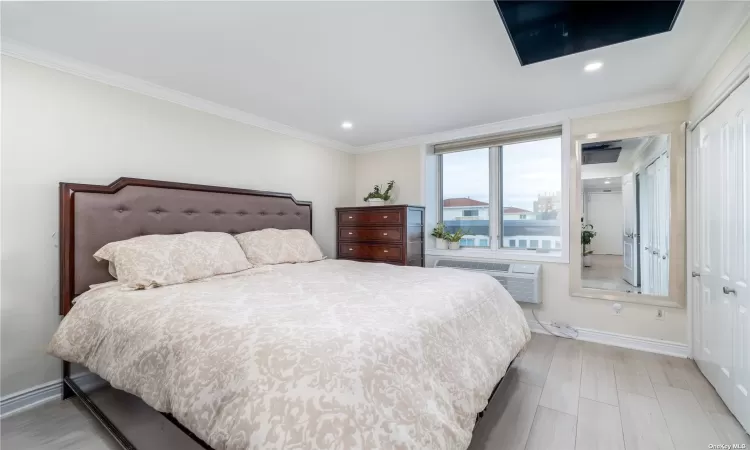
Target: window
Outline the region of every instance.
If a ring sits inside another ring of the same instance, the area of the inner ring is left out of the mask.
[[[504,208],[512,207],[527,211],[520,214],[520,221],[504,220],[501,227],[502,236],[530,235],[539,237],[529,241],[529,248],[539,248],[539,241],[550,240],[561,237],[560,215],[561,205],[561,149],[562,142],[560,137],[555,137],[503,146],[500,150],[501,164],[502,204]]]
[[[464,238],[463,237],[460,241],[460,245],[464,247],[474,247],[474,239]]]
[[[445,225],[447,231],[453,233],[460,229],[466,234],[478,238],[479,245],[475,245],[475,240],[471,238],[471,243],[464,244],[462,239],[462,246],[481,247],[489,248],[490,244],[489,217],[490,183],[489,148],[479,149],[446,154],[442,156],[442,221]]]
[[[435,145],[434,149],[439,158],[439,167],[441,219],[450,233],[460,229],[468,235],[475,236],[475,247],[494,249],[510,248],[549,249],[560,250],[562,212],[562,148],[561,127],[551,127],[546,129],[477,139],[472,141],[456,142]]]

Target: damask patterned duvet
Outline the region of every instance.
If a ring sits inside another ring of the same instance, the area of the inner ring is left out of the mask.
[[[194,282],[146,290],[124,291],[118,285],[92,290],[82,295],[56,331],[48,351],[65,360],[83,364],[118,388],[140,397],[154,409],[170,413],[214,449],[463,449],[469,445],[477,413],[485,407],[493,388],[531,335],[521,309],[498,282],[486,275],[451,269],[427,269],[335,260],[272,266]]]

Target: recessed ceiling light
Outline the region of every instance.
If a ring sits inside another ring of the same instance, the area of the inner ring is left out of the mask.
[[[353,124],[352,123],[348,121],[344,121],[343,123],[342,121],[341,127],[344,129],[351,129],[353,128]]]
[[[612,183],[608,180],[607,180],[603,183],[608,184]]]
[[[597,62],[592,62],[587,64],[583,69],[587,72],[593,72],[599,70],[603,66],[603,62],[595,61]]]
[[[596,133],[590,133],[586,135],[587,140],[588,139],[594,139],[598,137],[598,134]]]

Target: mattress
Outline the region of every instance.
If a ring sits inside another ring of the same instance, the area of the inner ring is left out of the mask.
[[[531,336],[520,308],[498,282],[487,275],[451,269],[429,269],[326,259],[320,262],[271,266],[194,282],[147,290],[125,291],[115,283],[82,294],[53,337],[48,352],[62,359],[84,365],[115,387],[136,395],[158,411],[169,413],[214,449],[294,448],[299,449],[465,449],[469,445],[477,413],[484,409],[493,388]]]

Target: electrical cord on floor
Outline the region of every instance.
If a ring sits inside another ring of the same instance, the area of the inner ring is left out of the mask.
[[[550,334],[554,336],[569,339],[575,340],[578,336],[578,332],[573,328],[569,328],[573,334],[571,335],[563,333],[562,335],[556,333],[548,329],[537,317],[533,308],[532,307],[531,311],[534,318],[541,327]]]

